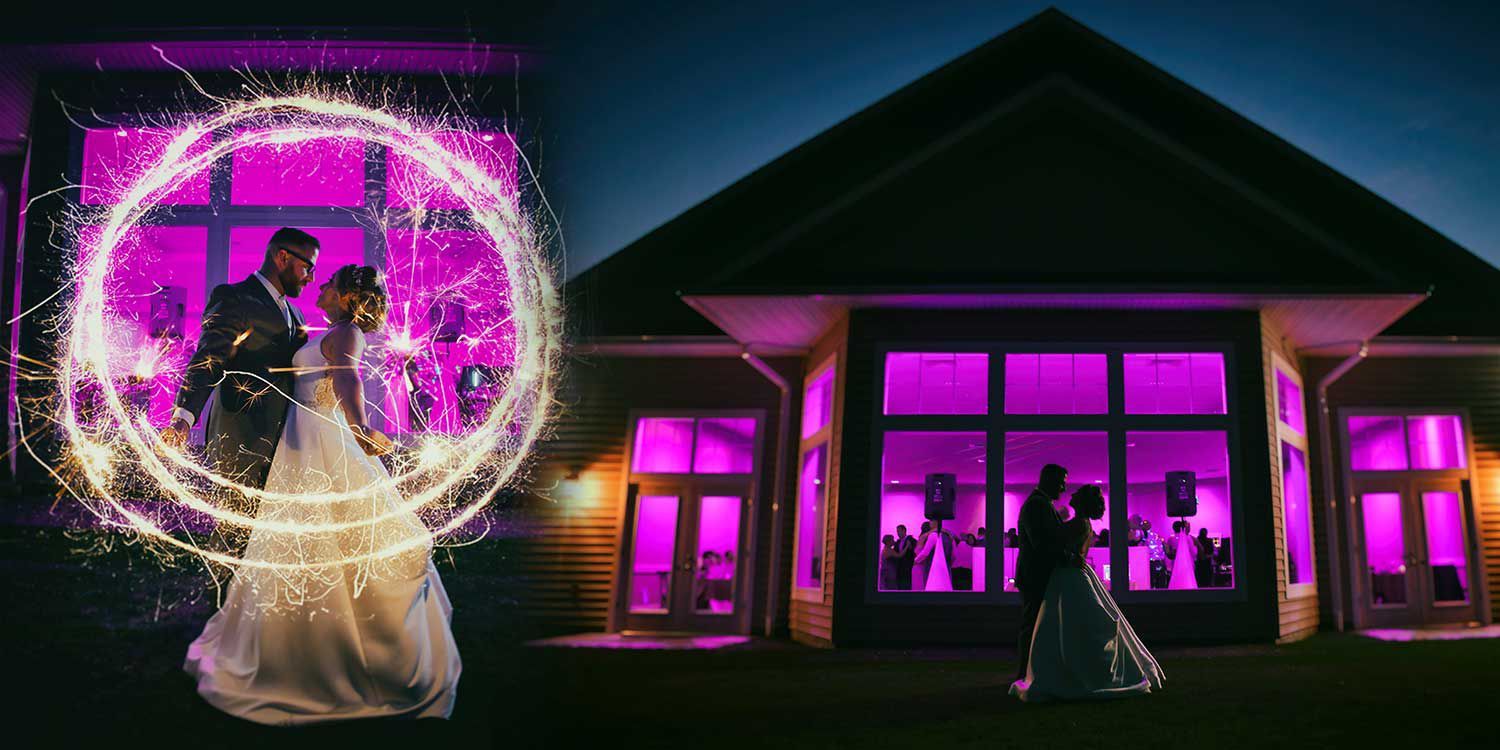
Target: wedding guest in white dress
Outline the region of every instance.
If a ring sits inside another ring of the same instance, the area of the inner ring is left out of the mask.
[[[1026,702],[1112,698],[1150,692],[1163,686],[1164,675],[1157,663],[1135,633],[1095,571],[1088,565],[1058,565],[1052,569],[1031,639],[1026,677],[1013,683],[1009,692]],[[1071,504],[1076,513],[1063,527],[1063,543],[1069,553],[1084,554],[1093,541],[1091,521],[1103,517],[1105,503],[1098,485],[1085,485],[1073,494]]]
[[[1178,530],[1173,539],[1175,551],[1168,589],[1173,590],[1194,590],[1198,588],[1196,577],[1195,562],[1198,552],[1198,542],[1191,536],[1189,523],[1184,520],[1179,522]]]
[[[184,668],[196,679],[199,695],[220,710],[257,723],[287,725],[378,717],[447,717],[453,709],[461,663],[450,627],[451,605],[430,556],[431,536],[414,512],[399,508],[404,499],[388,486],[389,473],[377,457],[391,450],[390,439],[368,426],[359,367],[367,334],[383,324],[388,302],[377,269],[350,265],[339,269],[320,289],[318,304],[330,320],[330,328],[301,347],[294,356],[294,399],[270,467],[265,490],[281,494],[262,500],[256,521],[288,525],[254,528],[223,605],[189,648]]]

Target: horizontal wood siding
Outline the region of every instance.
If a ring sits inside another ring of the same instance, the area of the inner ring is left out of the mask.
[[[1287,339],[1277,325],[1263,314],[1261,318],[1262,351],[1267,429],[1269,441],[1271,508],[1274,528],[1276,583],[1279,628],[1277,642],[1282,643],[1300,640],[1316,633],[1319,623],[1317,594],[1302,596],[1296,599],[1289,598],[1288,571],[1286,567],[1285,525],[1283,497],[1281,482],[1281,453],[1275,395],[1277,385],[1275,355],[1279,355],[1286,364],[1301,374],[1294,344]],[[1305,410],[1311,423],[1312,411]],[[1312,498],[1321,494],[1315,491]]]
[[[823,554],[822,579],[823,595],[821,601],[815,602],[791,597],[790,636],[795,641],[817,647],[830,647],[834,645],[832,628],[840,483],[840,461],[844,414],[843,403],[847,350],[848,319],[845,315],[814,346],[807,360],[807,371],[819,366],[831,355],[837,357],[831,419],[833,427],[830,438],[826,516],[827,520]],[[795,543],[796,531],[794,527],[789,535],[787,564],[785,568],[790,574],[792,566],[791,551]],[[794,494],[789,494],[787,502],[795,509],[798,500]],[[800,471],[800,457],[793,465]],[[798,484],[793,475],[793,493]]]
[[[770,496],[779,392],[766,378],[738,358],[654,358],[598,357],[570,361],[558,394],[559,410],[553,434],[541,446],[523,516],[529,539],[517,564],[526,582],[521,595],[529,611],[529,626],[542,633],[605,631],[621,574],[617,564],[624,523],[626,468],[624,464],[629,411],[641,409],[764,409],[761,478],[757,509],[756,549],[751,621],[757,629],[765,600],[765,571],[771,530]],[[767,360],[790,382],[800,382],[801,359]],[[576,482],[562,481],[572,470],[580,472]]]
[[[1471,487],[1478,521],[1484,571],[1481,580],[1487,584],[1492,618],[1500,619],[1500,609],[1493,594],[1500,589],[1500,357],[1368,358],[1353,368],[1329,389],[1329,403],[1334,416],[1340,407],[1467,408],[1470,417],[1475,465],[1471,469]],[[1331,437],[1335,459],[1333,475],[1339,501],[1339,530],[1346,529],[1344,514],[1348,489],[1343,486],[1341,463],[1344,459],[1336,423]],[[1310,386],[1339,363],[1337,358],[1308,359],[1306,371]],[[1324,591],[1325,549],[1318,549],[1320,591]],[[1348,542],[1341,545],[1342,554],[1348,556]],[[1342,562],[1346,577],[1350,568],[1346,560]],[[1323,521],[1321,517],[1316,520],[1321,533]],[[1352,602],[1344,601],[1346,614]]]

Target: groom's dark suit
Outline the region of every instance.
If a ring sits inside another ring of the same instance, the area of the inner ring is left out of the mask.
[[[1063,546],[1063,523],[1051,499],[1037,488],[1031,493],[1020,510],[1018,526],[1019,546],[1016,565],[1016,584],[1022,595],[1023,608],[1017,646],[1019,663],[1017,679],[1024,679],[1028,664],[1030,646],[1039,611],[1052,571],[1057,567],[1071,561]]]
[[[285,421],[293,385],[292,356],[308,339],[300,313],[288,303],[292,326],[288,327],[286,316],[262,280],[253,275],[238,283],[218,285],[212,291],[203,316],[201,336],[181,384],[175,403],[198,419],[210,394],[217,388],[218,395],[210,412],[206,429],[207,453],[215,471],[249,486],[264,487],[274,451]],[[242,512],[253,515],[256,507],[245,498],[237,496],[225,499]]]

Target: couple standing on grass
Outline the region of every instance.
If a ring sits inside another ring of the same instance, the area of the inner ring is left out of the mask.
[[[1162,688],[1164,676],[1159,666],[1133,630],[1101,580],[1083,556],[1095,540],[1091,522],[1102,517],[1106,506],[1100,487],[1086,484],[1071,495],[1072,518],[1065,521],[1056,503],[1066,490],[1067,472],[1061,465],[1049,464],[1042,468],[1039,482],[1020,510],[1016,581],[1023,599],[1022,620],[1018,640],[1019,669],[1009,692],[1024,701],[1113,698],[1145,693]]]

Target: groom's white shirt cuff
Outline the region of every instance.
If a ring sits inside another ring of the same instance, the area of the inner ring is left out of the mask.
[[[195,424],[196,420],[192,412],[182,407],[176,407],[173,414],[173,420],[180,419],[186,422],[191,429]]]

